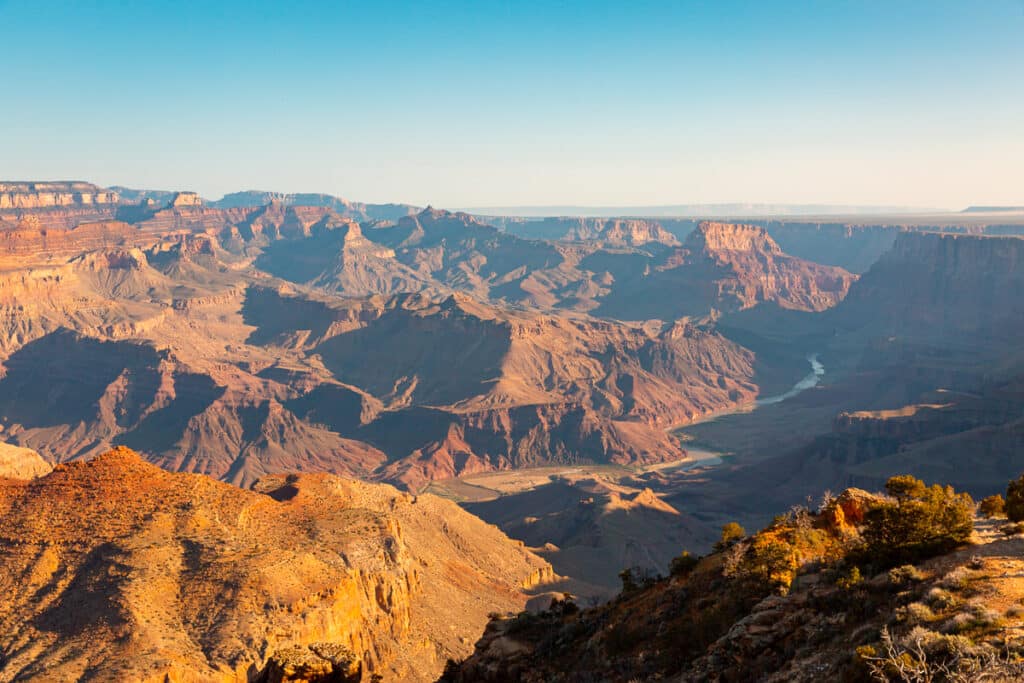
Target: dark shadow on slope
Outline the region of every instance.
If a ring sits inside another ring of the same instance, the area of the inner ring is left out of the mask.
[[[16,352],[6,361],[7,373],[0,382],[0,416],[28,427],[47,427],[96,420],[99,410],[98,402],[110,384],[127,372],[129,398],[122,402],[128,412],[117,417],[119,423],[130,423],[135,414],[151,404],[159,384],[159,353],[150,346],[129,342],[107,342],[79,335],[69,330],[62,329],[27,344]]]
[[[225,393],[226,388],[218,385],[208,376],[190,373],[174,376],[176,397],[170,404],[148,415],[137,427],[115,439],[115,444],[127,446],[141,452],[159,453],[172,449],[187,431],[190,420],[206,410]]]

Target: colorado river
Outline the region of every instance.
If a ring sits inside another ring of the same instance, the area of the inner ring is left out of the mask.
[[[782,394],[757,400],[754,406],[763,406],[781,402],[795,396],[803,391],[814,387],[820,383],[821,379],[825,373],[824,365],[818,361],[818,353],[808,355],[806,359],[811,364],[811,372],[797,383],[788,391]]]
[[[784,393],[757,399],[752,403],[745,404],[729,409],[712,413],[691,422],[683,428],[695,425],[708,423],[728,415],[751,412],[763,406],[779,403],[793,397],[806,390],[818,385],[825,373],[825,369],[818,359],[818,353],[806,355],[806,359],[811,367],[811,372],[798,382],[789,390]]]
[[[761,407],[782,402],[818,385],[825,373],[825,368],[816,352],[805,357],[811,368],[810,372],[790,389],[784,393],[758,399],[751,404],[747,404],[731,409],[714,413],[694,421],[681,430],[694,425],[709,423],[729,415],[751,412]],[[645,468],[646,471],[669,469],[683,470],[701,466],[717,466],[723,462],[723,453],[706,449],[686,447],[684,442],[687,454],[686,460],[660,464]]]

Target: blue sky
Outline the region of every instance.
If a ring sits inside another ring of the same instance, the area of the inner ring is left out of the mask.
[[[967,204],[1024,203],[1024,0],[803,2],[599,2],[189,2],[0,0],[0,59],[5,66],[0,114],[0,177],[14,179],[73,178],[140,187],[194,189],[211,198],[241,188],[328,192],[359,200],[459,206],[538,204],[645,205],[728,201],[912,205],[957,208]]]

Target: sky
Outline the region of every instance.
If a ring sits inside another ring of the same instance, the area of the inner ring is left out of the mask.
[[[903,205],[959,209],[969,204],[1024,204],[1024,0],[690,1],[602,0],[361,2],[0,0],[0,63],[4,64],[0,105],[0,180],[82,179],[105,185],[196,191],[211,199],[241,189],[329,193],[360,201],[459,207],[538,205],[618,206],[726,202]]]

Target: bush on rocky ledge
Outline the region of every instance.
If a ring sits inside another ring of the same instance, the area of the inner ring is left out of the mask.
[[[955,492],[952,487],[936,485],[928,487],[921,481],[907,475],[890,478],[886,486],[891,498],[877,503],[868,510],[862,535],[863,545],[861,559],[879,568],[884,568],[917,561],[946,552],[967,541],[972,533],[974,503],[968,494]]]

